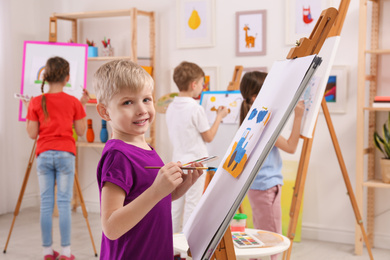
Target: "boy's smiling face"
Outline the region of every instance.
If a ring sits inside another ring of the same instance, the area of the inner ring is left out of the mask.
[[[155,112],[152,89],[146,88],[137,93],[126,89],[113,96],[113,97],[109,102],[107,106],[107,111],[109,115],[111,125],[114,139],[120,139],[126,142],[132,143],[141,140],[140,138],[144,139],[144,135],[155,118]]]

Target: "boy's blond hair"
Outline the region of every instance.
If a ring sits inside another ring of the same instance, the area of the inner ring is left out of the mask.
[[[183,61],[174,69],[173,78],[173,79],[179,90],[180,91],[185,91],[189,90],[189,87],[192,82],[195,81],[199,80],[200,78],[205,76],[204,72],[197,64],[189,62]]]
[[[97,99],[97,102],[102,104],[106,106],[113,96],[118,93],[123,89],[130,89],[131,91],[138,92],[144,88],[147,87],[153,90],[154,86],[154,82],[152,77],[140,66],[133,62],[129,60],[115,60],[104,64],[98,69],[94,75],[93,85]]]

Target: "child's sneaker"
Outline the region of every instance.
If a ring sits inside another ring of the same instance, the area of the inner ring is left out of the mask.
[[[58,260],[74,260],[75,258],[75,256],[71,254],[71,256],[69,257],[62,255],[60,256]]]
[[[53,255],[46,255],[44,256],[44,260],[56,260],[59,255],[59,254],[58,252],[53,250]]]

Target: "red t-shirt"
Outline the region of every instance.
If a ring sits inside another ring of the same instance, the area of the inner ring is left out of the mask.
[[[36,154],[37,156],[44,151],[52,150],[65,151],[76,154],[76,150],[75,141],[73,137],[72,125],[75,120],[79,120],[85,117],[86,115],[84,108],[79,100],[73,96],[70,95],[63,92],[57,93],[46,93],[46,105],[49,117],[45,122],[45,119],[41,103],[42,96],[34,97],[30,102],[26,119],[33,121],[39,121],[39,137],[37,141]]]

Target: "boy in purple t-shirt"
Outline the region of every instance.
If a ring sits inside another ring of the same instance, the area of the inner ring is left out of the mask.
[[[153,100],[153,80],[149,74],[139,66],[131,61],[121,60],[115,60],[101,66],[95,74],[94,87],[98,102],[97,109],[100,116],[111,124],[112,132],[112,139],[107,142],[97,169],[97,178],[100,195],[101,219],[103,232],[100,259],[173,259],[172,223],[171,216],[171,201],[176,199],[183,195],[199,177],[203,170],[190,170],[184,176],[180,163],[171,162],[165,165],[153,148],[147,144],[144,136],[155,117],[155,112]],[[145,166],[161,166],[161,169],[145,169]],[[199,162],[190,166],[203,166]]]

